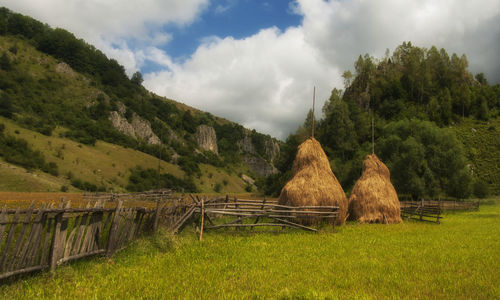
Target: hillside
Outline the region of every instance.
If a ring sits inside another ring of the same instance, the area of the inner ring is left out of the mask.
[[[138,72],[129,79],[118,63],[63,29],[53,29],[33,19],[0,8],[0,124],[4,124],[4,139],[15,144],[0,148],[0,158],[7,167],[0,170],[6,174],[12,173],[13,165],[27,168],[31,175],[43,170],[43,176],[24,176],[11,174],[18,184],[1,182],[0,189],[11,190],[56,190],[60,189],[107,190],[140,190],[157,187],[157,173],[158,159],[162,160],[161,185],[193,192],[243,192],[257,189],[250,180],[243,181],[243,177],[258,180],[277,171],[273,164],[281,151],[278,141],[268,136],[244,128],[240,125],[152,93],[142,87],[142,75]],[[39,163],[23,161],[20,148],[27,153],[40,152]]]
[[[390,169],[391,179],[399,194],[411,195],[415,199],[423,197],[447,197],[466,198],[471,196],[484,197],[489,193],[500,193],[500,162],[498,125],[500,121],[500,84],[489,84],[483,73],[473,75],[468,69],[468,61],[466,55],[448,54],[445,49],[416,47],[409,42],[405,42],[383,58],[375,58],[368,55],[360,56],[354,63],[355,72],[347,71],[343,73],[345,90],[334,89],[329,100],[324,103],[322,118],[316,122],[316,137],[321,143],[330,160],[331,167],[344,188],[348,193],[361,174],[362,163],[366,155],[372,152],[372,121],[374,125],[374,151]],[[311,111],[303,125],[286,139],[278,169],[282,172],[266,180],[265,192],[277,194],[290,173],[290,167],[298,144],[308,137],[311,131],[312,117]]]
[[[466,150],[467,161],[472,166],[473,172],[477,177],[489,185],[491,194],[500,195],[500,119],[495,119],[488,121],[481,121],[468,119],[455,128],[457,135],[464,145]]]

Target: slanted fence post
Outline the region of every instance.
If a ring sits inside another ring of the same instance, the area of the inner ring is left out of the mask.
[[[109,234],[106,252],[106,256],[109,258],[113,254],[115,241],[117,239],[119,215],[122,204],[122,200],[119,200],[116,207],[113,217],[110,229]]]
[[[60,233],[62,221],[63,213],[62,211],[55,216],[54,221],[55,219],[54,226],[55,224],[54,233],[52,237],[51,246],[49,255],[50,271],[54,271],[56,267],[57,263],[59,250],[61,241]]]
[[[199,241],[202,241],[203,234],[204,222],[204,216],[205,212],[204,203],[205,198],[202,198],[201,201],[201,213],[200,211],[201,219],[200,230]]]

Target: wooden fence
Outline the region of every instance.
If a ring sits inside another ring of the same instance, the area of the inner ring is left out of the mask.
[[[435,203],[420,201],[405,201],[401,203],[401,217],[408,220],[412,219],[420,221],[426,221],[431,222],[440,223],[441,216],[442,210],[440,202],[438,201]]]
[[[466,210],[479,210],[480,200],[458,200],[450,198],[443,198],[436,200],[428,200],[424,199],[422,200],[414,201],[408,196],[403,195],[399,197],[400,202],[402,207],[412,205],[412,203],[418,202],[425,206],[440,204],[440,206],[443,211]]]
[[[73,208],[63,202],[56,208],[52,205],[44,205],[36,210],[33,204],[27,209],[8,209],[4,207],[0,214],[0,247],[1,251],[0,264],[0,280],[14,275],[47,269],[54,270],[59,264],[89,256],[103,254],[109,256],[125,247],[125,245],[137,235],[151,230],[155,215],[155,209],[137,208],[122,208],[122,201],[118,202],[115,208],[104,208],[102,201],[97,201],[93,207],[79,208]]]
[[[314,232],[318,231],[316,229],[305,225],[315,223],[317,223],[322,220],[328,220],[333,225],[338,214],[338,206],[307,206],[295,207],[280,205],[274,200],[269,201],[265,198],[262,200],[241,199],[225,197],[219,197],[208,199],[205,197],[201,198],[190,195],[191,203],[184,202],[182,206],[171,206],[169,209],[170,213],[164,214],[164,210],[160,210],[162,215],[167,215],[173,219],[168,222],[172,231],[177,233],[194,216],[199,216],[199,225],[200,239],[201,241],[204,229],[215,229],[231,227],[238,228],[245,227],[249,228],[265,226],[274,226],[295,228]],[[228,217],[221,223],[215,224],[214,219],[220,216]],[[209,225],[204,225],[207,220]]]
[[[429,221],[439,223],[442,218],[442,211],[456,211],[479,210],[479,200],[473,201],[460,201],[449,199],[443,200],[427,200],[413,201],[403,200],[400,202],[401,208],[401,214],[402,218],[418,220],[419,221]]]
[[[215,229],[225,227],[238,227],[275,226],[298,228],[311,231],[316,229],[303,225],[304,221],[327,219],[334,223],[338,213],[338,207],[293,207],[278,205],[276,200],[248,200],[226,197],[201,198],[191,195],[173,199],[171,191],[157,192],[130,194],[85,194],[84,199],[87,207],[73,208],[63,200],[58,207],[44,203],[36,209],[34,203],[27,209],[9,209],[5,205],[0,213],[0,280],[19,274],[28,273],[41,270],[53,270],[62,263],[94,255],[105,255],[109,256],[123,248],[138,235],[155,231],[160,224],[177,233],[194,215],[199,216],[200,240],[202,236],[205,220],[210,224],[204,229]],[[218,216],[231,216],[236,220],[223,219],[225,223],[213,224],[212,219]],[[137,201],[147,201],[147,205],[140,207],[129,207]]]

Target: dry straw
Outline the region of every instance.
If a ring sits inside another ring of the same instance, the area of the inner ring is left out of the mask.
[[[379,158],[374,153],[366,157],[364,161],[363,172],[361,177],[355,184],[351,195],[349,199],[349,219],[358,221],[362,223],[398,223],[402,221],[400,214],[400,203],[395,189],[391,183],[390,178],[390,173],[385,164],[381,162]]]
[[[293,176],[282,189],[279,200],[279,204],[294,206],[339,206],[339,214],[336,223],[342,225],[345,221],[347,213],[348,203],[345,193],[332,171],[328,159],[319,142],[313,138],[309,138],[298,147],[298,152],[293,164],[292,172]]]

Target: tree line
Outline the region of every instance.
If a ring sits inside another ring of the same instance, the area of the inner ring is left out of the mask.
[[[483,73],[472,75],[468,70],[468,61],[466,55],[448,54],[445,49],[438,49],[434,46],[429,49],[414,46],[409,42],[403,42],[391,55],[388,50],[382,59],[376,59],[368,55],[360,56],[354,64],[354,73],[347,71],[343,73],[344,90],[334,89],[322,109],[323,117],[316,121],[316,137],[321,143],[330,160],[332,169],[344,188],[349,192],[362,173],[362,162],[365,156],[371,152],[371,124],[374,119],[375,152],[389,167],[394,185],[399,193],[410,195],[415,198],[445,195],[461,198],[471,195],[484,196],[487,192],[487,185],[471,175],[462,145],[450,127],[455,125],[465,118],[471,118],[483,121],[498,117],[500,112],[500,85],[490,85]],[[287,137],[278,166],[281,173],[267,179],[262,185],[267,193],[277,195],[284,184],[291,176],[290,168],[298,145],[310,135],[313,115],[310,110],[303,125]]]

